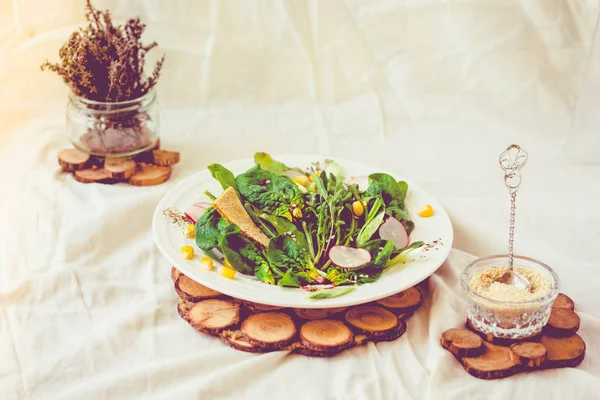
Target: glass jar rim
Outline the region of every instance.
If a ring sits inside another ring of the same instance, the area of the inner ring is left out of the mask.
[[[144,101],[152,102],[156,98],[155,88],[150,88],[146,93],[136,98],[128,100],[116,102],[109,102],[99,101],[88,99],[84,97],[76,95],[72,90],[69,92],[68,96],[71,102],[76,102],[87,105],[96,106],[107,106],[105,105],[124,107],[132,106]]]
[[[473,290],[469,285],[467,281],[467,271],[476,264],[484,261],[488,261],[497,258],[508,258],[508,254],[497,254],[484,257],[478,258],[468,264],[462,273],[460,278],[463,289],[469,295],[480,301],[498,305],[509,306],[533,306],[541,304],[556,297],[559,291],[560,283],[558,276],[554,270],[546,264],[542,262],[529,257],[515,255],[514,260],[525,260],[537,264],[548,271],[554,281],[553,289],[546,295],[538,299],[524,302],[510,302],[491,299],[480,295]]]

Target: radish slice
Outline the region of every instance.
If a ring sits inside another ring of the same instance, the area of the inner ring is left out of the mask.
[[[350,269],[358,268],[371,262],[371,256],[369,251],[340,245],[335,245],[329,251],[329,259],[336,265],[343,268]]]
[[[293,179],[296,177],[304,174],[296,170],[282,170],[283,174]]]
[[[184,214],[191,222],[196,223],[196,222],[205,212],[207,208],[211,206],[211,204],[206,202],[198,202],[189,207]]]
[[[351,176],[349,182],[348,180],[348,184],[354,184],[358,185],[359,189],[364,191],[368,188],[369,184],[368,180],[368,176],[362,175],[364,176]]]
[[[409,245],[409,236],[406,230],[403,225],[400,221],[393,217],[389,217],[379,228],[379,235],[381,239],[393,241],[392,242],[395,248],[399,249],[403,249]]]

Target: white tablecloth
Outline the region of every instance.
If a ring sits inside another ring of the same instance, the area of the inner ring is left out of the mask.
[[[490,0],[322,1],[95,1],[120,16],[140,15],[148,25],[147,39],[157,41],[168,56],[159,86],[163,147],[183,152],[170,182],[156,187],[82,185],[58,168],[55,154],[67,145],[63,115],[67,91],[58,77],[38,70],[41,60],[56,59],[58,48],[81,19],[82,1],[13,0],[0,3],[0,399],[227,399],[231,398],[342,399],[600,398],[600,270],[598,263],[600,236],[600,191],[598,87],[600,83],[600,48],[590,55],[599,8],[598,0],[545,1]],[[353,158],[397,171],[422,185],[442,201],[453,218],[456,240],[450,258],[431,279],[429,294],[424,306],[409,320],[407,333],[397,341],[353,349],[331,359],[308,358],[281,352],[262,355],[242,354],[192,330],[176,313],[169,265],[154,246],[150,218],[159,199],[183,178],[213,162],[247,157],[259,150],[274,153],[306,153]],[[519,143],[531,154],[518,200],[516,252],[543,260],[558,271],[564,291],[574,299],[582,320],[580,334],[587,343],[587,357],[578,368],[541,371],[492,382],[471,378],[437,342],[442,331],[465,323],[465,307],[457,277],[471,257],[506,251],[508,200],[496,157],[511,142]]]

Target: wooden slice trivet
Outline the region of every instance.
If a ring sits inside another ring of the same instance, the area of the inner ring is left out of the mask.
[[[547,324],[544,328],[544,334],[549,336],[558,337],[568,337],[573,335],[578,331],[580,324],[580,318],[576,313],[568,308],[553,307]]]
[[[58,157],[59,166],[60,165],[64,171],[71,172],[79,170],[84,168],[90,159],[90,155],[86,153],[80,151],[76,149],[64,149],[59,152]]]
[[[136,171],[136,163],[132,160],[127,159],[123,160],[107,160],[104,164],[104,169],[110,174],[113,179],[118,180],[125,180],[130,178]]]
[[[303,345],[309,349],[327,353],[332,355],[340,352],[349,346],[352,341],[353,337],[352,331],[341,321],[329,319],[317,319],[304,323],[300,329],[300,337]]]
[[[459,358],[466,357],[475,357],[480,355],[486,350],[483,344],[483,340],[481,337],[469,330],[461,328],[454,328],[443,332],[440,342],[443,347]]]
[[[244,305],[249,311],[254,312],[259,312],[278,311],[283,309],[283,307],[267,305],[243,300],[238,300],[239,303]]]
[[[76,180],[82,183],[103,183],[107,184],[117,182],[112,176],[112,174],[104,169],[99,169],[93,168],[91,169],[83,169],[74,171],[74,176]]]
[[[582,338],[574,333],[579,329],[580,321],[579,316],[573,311],[574,303],[567,295],[559,294],[558,303],[553,305],[550,317],[541,334],[529,339],[501,339],[479,332],[467,319],[467,325],[470,331],[463,329],[450,329],[442,333],[441,345],[453,354],[470,374],[481,379],[496,379],[510,376],[521,371],[531,371],[548,368],[574,367],[580,364],[585,356],[586,345]],[[467,341],[461,335],[468,336],[465,332],[478,335],[483,341],[484,350],[476,357],[462,351],[462,347],[476,347],[475,342],[465,345],[456,345]]]
[[[559,293],[552,306],[554,308],[566,308],[571,310],[574,311],[575,305],[572,299],[564,294],[563,293]]]
[[[385,337],[393,334],[399,323],[398,318],[388,310],[381,307],[369,306],[358,306],[348,310],[345,315],[345,320],[356,330],[370,338]]]
[[[191,307],[187,313],[188,321],[192,327],[199,331],[212,334],[217,334],[226,329],[230,329],[239,322],[239,306],[233,302],[227,300],[213,299],[199,301]]]
[[[174,283],[180,276],[183,276],[183,273],[182,273],[173,266],[171,270],[171,277]]]
[[[264,352],[263,348],[253,345],[244,339],[243,336],[239,330],[235,331],[224,331],[221,335],[222,340],[229,346],[235,349],[242,351],[254,353],[259,353]]]
[[[547,357],[545,365],[549,368],[574,367],[580,364],[583,360],[585,356],[586,345],[582,338],[576,334],[566,338],[556,338],[548,336],[543,336],[540,342],[547,350]]]
[[[545,346],[536,342],[524,342],[511,345],[510,347],[511,351],[511,357],[514,362],[529,368],[537,368],[541,366],[546,359],[547,350]]]
[[[304,319],[311,320],[315,320],[322,319],[341,312],[345,310],[348,307],[337,307],[335,308],[313,309],[308,309],[294,308],[293,310],[296,315]]]
[[[265,312],[251,315],[245,319],[240,328],[243,335],[244,339],[253,345],[266,348],[280,349],[288,345],[293,342],[296,333],[296,329],[293,321],[289,315],[281,312]]]
[[[171,167],[147,166],[143,167],[137,172],[129,179],[129,183],[134,186],[151,186],[158,185],[167,181],[170,177],[171,171]]]
[[[130,159],[107,159],[103,157],[93,156],[76,149],[65,149],[59,152],[58,161],[64,172],[72,172],[76,180],[83,183],[98,183],[111,184],[119,182],[126,182],[134,186],[151,186],[160,184],[168,180],[171,175],[171,166],[180,161],[180,153],[171,151],[159,150],[161,140],[158,140],[152,149],[134,156]]]
[[[416,310],[423,302],[423,296],[421,291],[415,287],[413,287],[396,294],[376,301],[377,304],[386,308],[397,314],[410,314]]]
[[[185,300],[191,302],[199,302],[199,301],[220,296],[222,294],[209,288],[194,281],[185,275],[181,275],[175,282],[175,289],[179,296]]]
[[[511,357],[511,352],[510,348],[496,345],[486,342],[484,342],[485,351],[479,357],[466,357],[462,359],[463,366],[467,372],[476,377],[482,379],[495,379],[504,378],[513,375],[519,371],[518,364],[515,363]]]

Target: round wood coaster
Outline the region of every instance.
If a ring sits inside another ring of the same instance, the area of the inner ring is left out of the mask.
[[[291,351],[302,355],[318,357],[330,357],[350,348],[371,342],[394,341],[404,334],[407,328],[406,322],[392,311],[393,307],[383,307],[376,305],[367,305],[337,308],[319,309],[291,309],[254,303],[225,296],[192,280],[172,266],[171,273],[176,293],[180,296],[177,308],[179,315],[198,331],[220,337],[225,344],[237,350],[253,353],[260,353],[281,350]],[[410,303],[408,307],[412,313],[422,302],[424,289],[416,290],[408,289]],[[387,305],[399,305],[398,299],[407,298],[405,293],[388,301]],[[403,304],[399,309],[408,310]],[[413,296],[419,299],[415,303]]]
[[[128,183],[133,186],[150,186],[162,184],[170,178],[172,166],[180,161],[180,153],[171,151],[157,150],[161,142],[157,141],[155,148],[132,157],[131,159],[107,159],[82,152],[76,149],[65,149],[59,152],[58,161],[63,171],[73,173],[75,179],[82,183],[95,183],[112,184],[120,182]]]
[[[575,306],[572,300],[564,294],[559,295],[554,305],[549,319],[541,334],[527,338],[513,339],[497,338],[479,331],[467,319],[467,329],[461,328],[454,328],[443,332],[440,341],[441,345],[457,358],[468,373],[480,379],[495,379],[508,377],[522,371],[531,371],[548,368],[574,367],[580,364],[585,356],[586,345],[582,338],[576,334],[580,325],[580,317],[573,311]],[[479,347],[480,342],[476,339],[481,339],[483,347]]]

